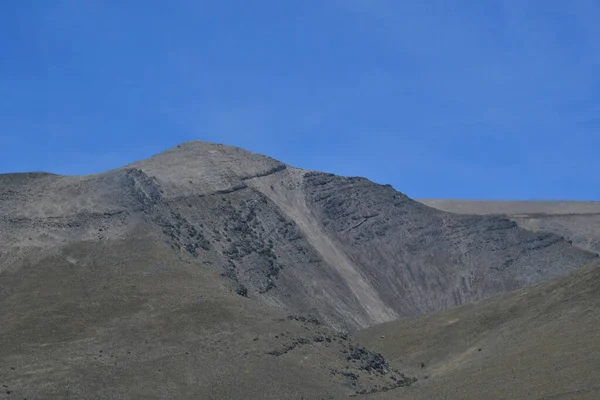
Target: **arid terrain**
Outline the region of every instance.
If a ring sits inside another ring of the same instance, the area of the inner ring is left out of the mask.
[[[202,142],[188,142],[148,159],[97,175],[65,176],[43,173],[0,175],[0,380],[0,399],[334,399],[361,396],[388,398],[558,398],[562,395],[594,396],[592,379],[600,370],[594,348],[600,348],[594,311],[598,252],[595,219],[588,226],[580,215],[597,216],[594,202],[576,210],[545,205],[466,207],[469,211],[411,200],[388,185],[378,185],[364,178],[344,177],[304,170],[238,148]]]

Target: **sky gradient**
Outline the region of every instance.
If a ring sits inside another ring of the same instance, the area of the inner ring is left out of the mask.
[[[214,1],[64,0],[46,1],[25,0],[0,2],[0,172],[45,171],[66,174],[86,174],[105,171],[154,154],[188,140],[202,140],[239,146],[303,168],[369,178],[417,198],[536,199],[600,200],[600,12],[600,3],[594,0],[555,1],[400,1],[392,0]]]

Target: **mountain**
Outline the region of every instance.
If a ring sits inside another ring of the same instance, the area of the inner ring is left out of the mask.
[[[0,174],[0,360],[0,378],[11,392],[29,398],[226,398],[280,398],[296,392],[298,398],[342,398],[351,393],[372,393],[412,384],[412,374],[389,365],[383,356],[364,348],[345,333],[476,301],[568,273],[597,258],[597,254],[574,247],[557,234],[526,231],[506,217],[452,214],[415,202],[387,185],[378,185],[363,178],[343,177],[295,168],[274,159],[229,146],[192,141],[150,158],[101,174],[85,176],[62,176],[45,173]]]
[[[494,215],[506,217],[514,221],[521,227],[528,230],[550,232],[563,237],[577,247],[600,254],[600,202],[596,201],[488,201],[462,200],[446,200],[424,199],[419,201],[429,206],[449,212],[465,214],[486,215]]]
[[[600,371],[600,262],[595,262],[568,275],[530,287],[461,307],[408,320],[386,323],[358,333],[357,338],[374,350],[383,352],[393,365],[418,374],[420,380],[402,393],[407,399],[421,399],[576,399],[580,400],[600,398],[600,386],[597,379]],[[391,392],[374,398],[397,399]]]

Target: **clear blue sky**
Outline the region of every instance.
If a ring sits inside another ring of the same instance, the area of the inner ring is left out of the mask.
[[[205,140],[240,146],[304,168],[367,177],[379,183],[388,183],[413,197],[528,199],[600,199],[600,1],[533,1],[262,0],[250,1],[21,0],[0,2],[0,172],[40,170],[66,174],[86,174],[107,170],[148,156],[188,140]]]

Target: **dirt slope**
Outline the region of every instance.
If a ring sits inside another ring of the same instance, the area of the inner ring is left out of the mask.
[[[383,324],[358,333],[358,338],[368,346],[385,354],[392,364],[417,374],[422,379],[407,391],[375,398],[448,399],[594,399],[600,398],[600,385],[597,378],[600,374],[600,264],[596,262],[566,276],[508,294],[450,310],[409,320]]]

